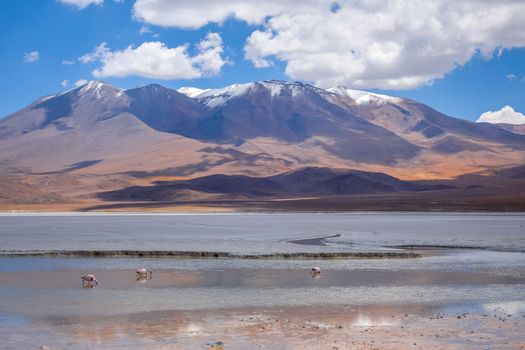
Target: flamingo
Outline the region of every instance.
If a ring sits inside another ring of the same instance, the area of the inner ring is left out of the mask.
[[[86,283],[90,286],[93,281],[94,285],[98,285],[98,282],[96,278],[93,274],[88,274],[81,277],[82,283],[82,285],[86,284]]]
[[[151,279],[152,275],[152,271],[145,268],[140,268],[136,270],[137,278],[137,280],[142,279]]]
[[[310,272],[313,275],[321,275],[319,274],[323,273],[323,271],[320,267],[313,267]]]

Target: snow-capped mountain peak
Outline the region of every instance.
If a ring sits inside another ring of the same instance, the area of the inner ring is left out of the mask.
[[[270,92],[270,93],[272,97],[275,96],[279,96],[282,92],[287,83],[282,81],[270,80],[272,81],[264,81],[260,83]]]
[[[253,87],[256,83],[247,83],[243,84],[235,84],[227,86],[222,88],[212,89],[205,91],[197,96],[196,97],[205,104],[208,108],[213,108],[224,105],[227,101],[234,97],[240,96],[244,94]]]
[[[197,97],[198,96],[205,92],[211,90],[209,89],[202,89],[195,87],[182,87],[176,90],[178,92],[187,96],[191,98]]]
[[[109,85],[99,81],[90,81],[85,84],[81,86],[81,91],[84,92],[90,90],[98,90],[105,86],[111,86]]]
[[[382,105],[386,103],[395,103],[402,102],[403,99],[396,97],[380,94],[373,93],[359,90],[350,89],[343,86],[339,86],[331,88],[325,90],[339,96],[348,97],[352,99],[358,105]]]
[[[123,94],[123,90],[102,82],[98,81],[90,81],[76,89],[73,89],[73,91],[76,90],[82,95],[88,95],[94,97],[98,99],[104,99],[112,97],[117,97]],[[63,93],[67,93],[67,91]]]
[[[316,93],[326,93],[326,91],[311,85],[306,84],[299,82],[289,82],[277,80],[269,80],[265,81],[231,85],[221,88],[205,90],[197,95],[190,96],[196,98],[209,108],[219,107],[225,105],[230,99],[241,96],[252,91],[260,91],[265,89],[270,95],[273,98],[280,96],[284,93],[291,94],[292,98],[309,91]],[[178,92],[187,94],[189,96],[190,90],[183,90]]]

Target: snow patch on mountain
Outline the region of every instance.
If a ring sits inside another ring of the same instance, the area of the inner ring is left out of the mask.
[[[114,97],[118,97],[123,94],[123,90],[119,88],[114,87],[108,84],[98,81],[90,81],[85,84],[75,89],[66,91],[62,94],[70,92],[71,91],[78,90],[79,94],[91,96],[98,99],[106,99]]]
[[[270,80],[268,81],[264,81],[259,84],[261,84],[270,91],[272,97],[278,96],[282,94],[286,90],[291,91],[292,97],[296,97],[303,94],[308,91],[313,93],[322,94],[327,92],[320,88],[307,84],[300,82],[290,82],[278,80]]]
[[[110,85],[103,83],[99,81],[90,81],[80,87],[80,92],[97,91],[101,90],[104,86],[106,86],[112,88]]]
[[[57,96],[56,94],[53,94],[45,96],[39,98],[35,103],[41,103],[46,101]]]
[[[278,81],[263,81],[261,84],[269,91],[272,97],[281,95],[282,92],[286,85],[286,83]]]
[[[198,96],[205,92],[209,91],[211,89],[202,89],[194,87],[182,87],[176,90],[178,92],[187,96],[191,98],[197,97]]]
[[[208,90],[197,96],[198,99],[208,107],[213,108],[224,105],[232,98],[243,95],[253,87],[255,83],[247,83],[243,84],[234,84],[223,88],[213,89]]]
[[[213,108],[223,106],[231,99],[253,91],[258,91],[262,88],[266,89],[269,93],[272,99],[283,95],[291,93],[292,97],[303,95],[307,92],[311,92],[319,94],[328,94],[326,90],[310,85],[299,82],[289,82],[277,80],[268,80],[266,81],[231,85],[223,88],[209,89],[195,96],[198,100],[209,108]],[[182,90],[178,92],[184,93]]]
[[[386,103],[397,103],[402,102],[401,98],[394,97],[386,95],[373,93],[359,90],[348,89],[348,88],[341,86],[330,88],[325,91],[333,93],[340,96],[348,97],[355,101],[356,105],[382,105]]]

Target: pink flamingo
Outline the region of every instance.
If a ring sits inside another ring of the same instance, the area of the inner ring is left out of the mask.
[[[88,274],[81,277],[82,283],[82,285],[88,284],[86,285],[92,285],[93,282],[95,284],[93,285],[98,285],[98,281],[97,280],[93,274]]]
[[[152,271],[145,268],[140,268],[136,270],[137,281],[139,281],[143,283],[147,280],[151,279],[152,277]]]
[[[319,275],[323,273],[324,271],[319,267],[313,267],[310,272],[313,275]]]

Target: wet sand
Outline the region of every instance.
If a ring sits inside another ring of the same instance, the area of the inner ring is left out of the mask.
[[[52,349],[159,349],[215,349],[211,344],[221,342],[225,349],[357,349],[363,350],[382,349],[525,349],[525,308],[511,304],[487,304],[478,309],[468,307],[447,309],[416,305],[404,306],[368,306],[328,308],[257,308],[230,310],[196,311],[163,311],[133,314],[124,316],[98,317],[81,316],[65,318],[51,317],[36,321],[30,325],[22,322],[14,326],[0,326],[0,334],[7,349],[38,349],[42,344]]]

